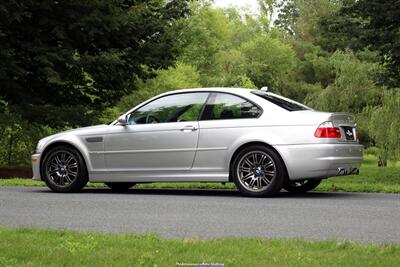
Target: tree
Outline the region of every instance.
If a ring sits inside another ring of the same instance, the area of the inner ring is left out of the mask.
[[[382,104],[383,105],[375,107],[370,120],[370,132],[380,150],[379,159],[379,166],[386,166],[386,162],[388,159],[397,160],[400,158],[400,139],[398,134],[400,126],[400,92],[397,90],[389,90],[384,93]]]
[[[187,0],[174,0],[166,2],[162,0],[142,1],[125,0],[67,1],[57,1],[47,0],[41,1],[29,0],[23,1],[2,1],[0,9],[0,99],[7,102],[12,109],[21,113],[23,118],[31,122],[51,123],[54,125],[68,123],[72,125],[86,124],[89,117],[94,118],[99,111],[113,103],[126,93],[134,89],[132,81],[135,77],[146,78],[151,74],[152,70],[165,67],[172,63],[177,52],[179,41],[173,28],[178,19],[188,14]]]
[[[308,98],[308,104],[320,110],[359,113],[366,107],[370,105],[374,106],[379,104],[379,89],[375,83],[374,77],[381,67],[378,64],[374,63],[360,61],[352,51],[336,51],[330,58],[330,63],[333,67],[336,78],[333,83],[329,85],[320,92]]]
[[[380,60],[386,67],[388,71],[382,82],[389,87],[400,87],[400,1],[386,0],[347,0],[341,9],[336,13],[321,20],[322,32],[326,40],[324,43],[328,45],[327,48],[331,50],[346,47],[356,50],[361,50],[366,48],[380,52]]]
[[[348,112],[356,114],[357,124],[357,129],[361,144],[370,144],[370,134],[368,121],[370,113],[370,107],[374,107],[379,105],[381,100],[380,92],[384,89],[376,85],[374,77],[380,72],[381,66],[377,63],[362,61],[356,57],[355,53],[349,51],[337,51],[329,58],[329,62],[333,68],[335,76],[334,82],[323,89],[309,95],[305,101],[308,105],[318,110],[334,112]]]
[[[185,41],[185,45],[179,60],[187,64],[195,66],[201,74],[202,86],[214,86],[218,85],[222,86],[222,84],[216,84],[215,74],[217,74],[215,70],[218,53],[225,50],[229,45],[229,41],[233,33],[229,27],[229,18],[225,14],[223,9],[214,9],[208,6],[204,6],[195,11],[193,15],[188,22],[187,28],[183,32],[183,38]]]
[[[262,35],[253,38],[241,46],[241,50],[246,58],[247,70],[247,74],[257,87],[267,86],[279,92],[281,87],[280,86],[285,79],[288,78],[288,74],[294,69],[296,61],[294,52],[291,47],[283,43],[278,39]]]
[[[266,27],[265,16],[254,18],[239,13],[233,9],[213,9],[208,6],[204,6],[195,11],[189,21],[184,33],[187,43],[180,57],[181,62],[192,65],[199,71],[202,86],[244,86],[255,87],[269,86],[280,92],[280,86],[287,75],[295,66],[295,56],[290,46],[282,42],[274,32]],[[264,3],[264,9],[268,5],[272,5],[273,1],[267,0],[259,3]]]
[[[279,28],[284,30],[290,34],[296,36],[296,38],[313,42],[319,37],[319,20],[334,13],[341,7],[342,0],[285,0],[283,1],[279,1],[275,4],[278,10],[278,17],[274,24]]]
[[[258,2],[261,13],[260,15],[261,15],[260,19],[262,20],[264,19],[263,16],[265,16],[266,25],[268,30],[271,28],[273,20],[274,13],[274,9],[276,5],[276,0],[258,0]]]

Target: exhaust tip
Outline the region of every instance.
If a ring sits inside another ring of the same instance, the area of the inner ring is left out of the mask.
[[[353,175],[359,175],[359,169],[357,168],[352,168],[338,167],[338,170],[336,175],[338,176]]]

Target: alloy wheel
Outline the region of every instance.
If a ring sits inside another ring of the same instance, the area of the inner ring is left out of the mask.
[[[77,158],[73,154],[68,151],[61,150],[52,155],[47,162],[46,167],[46,173],[50,181],[56,185],[62,187],[66,187],[70,185],[77,179],[79,171],[79,166]]]
[[[262,151],[251,151],[242,156],[237,166],[237,176],[240,184],[248,190],[254,192],[258,192],[263,191],[268,188],[271,183],[276,176],[276,165],[273,159],[266,152]]]

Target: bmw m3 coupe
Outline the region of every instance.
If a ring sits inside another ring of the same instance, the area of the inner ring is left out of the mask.
[[[314,189],[322,179],[334,176],[357,174],[362,160],[362,147],[357,141],[355,122],[353,114],[319,112],[287,98],[266,91],[234,88],[204,88],[173,91],[159,95],[131,109],[110,124],[87,127],[63,132],[41,139],[32,157],[33,179],[42,180],[55,192],[76,192],[82,189],[88,181],[104,183],[114,190],[126,190],[138,183],[161,182],[234,182],[241,193],[247,196],[271,196],[283,189],[293,192],[304,192]]]

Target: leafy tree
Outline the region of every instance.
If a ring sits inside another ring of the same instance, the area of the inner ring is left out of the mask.
[[[182,52],[181,61],[196,67],[200,74],[202,86],[237,86],[245,84],[251,87],[269,86],[278,90],[283,80],[287,78],[287,74],[295,67],[295,56],[290,46],[283,43],[265,24],[264,15],[259,18],[243,15],[232,9],[216,9],[206,6],[198,9],[193,14],[184,33],[187,44]],[[263,1],[265,9],[269,8],[273,1]]]
[[[247,60],[247,74],[257,87],[268,86],[278,91],[282,81],[288,78],[288,74],[295,66],[295,55],[291,47],[283,43],[278,39],[267,36],[258,36],[242,45],[241,49]]]
[[[276,27],[280,29],[281,30],[285,31],[291,35],[295,35],[295,26],[298,19],[300,15],[299,9],[296,5],[296,1],[292,0],[287,0],[285,1],[280,1],[275,4],[279,11],[278,16],[274,23]]]
[[[215,68],[217,59],[217,54],[226,49],[233,34],[229,27],[229,19],[225,14],[223,9],[214,9],[208,6],[206,6],[198,9],[193,15],[188,22],[187,28],[183,32],[183,37],[186,44],[179,59],[181,61],[187,64],[194,65],[199,71],[201,73],[202,85],[207,86],[211,86],[222,85],[220,84],[216,84],[214,79],[209,79],[216,74]]]
[[[386,91],[383,98],[382,105],[375,107],[372,113],[372,116],[370,120],[370,132],[380,150],[379,157],[380,157],[379,166],[385,166],[388,159],[396,160],[400,158],[400,139],[398,134],[400,126],[400,94],[399,90],[392,90]]]
[[[370,50],[376,50],[380,52],[380,61],[384,64],[388,71],[382,82],[390,87],[398,87],[400,84],[400,45],[399,41],[400,37],[400,2],[391,0],[347,0],[342,8],[336,13],[321,20],[321,27],[325,42],[326,48],[331,50],[341,48],[348,47],[354,50],[358,50],[367,48]]]
[[[236,84],[233,85],[234,87],[250,89],[257,89],[257,87],[253,82],[248,76],[244,74],[239,77],[239,79]]]
[[[353,52],[349,51],[337,51],[331,56],[330,61],[333,67],[336,76],[335,81],[320,92],[308,98],[308,104],[318,109],[328,111],[340,111],[345,112],[360,113],[363,109],[369,105],[375,105],[379,104],[379,88],[377,87],[373,78],[375,73],[379,70],[379,65],[374,63],[362,62],[357,58]]]
[[[282,81],[282,94],[298,101],[303,102],[307,96],[320,91],[325,88],[335,80],[335,75],[333,67],[330,61],[331,54],[323,50],[319,47],[308,41],[305,41],[300,39],[290,38],[288,42],[296,54],[296,67],[289,73],[289,77]]]
[[[268,30],[269,29],[270,29],[272,25],[274,13],[275,12],[276,0],[258,0],[259,7],[261,12],[260,20],[263,20],[263,24],[266,24]]]
[[[313,42],[318,38],[320,33],[319,26],[319,20],[332,14],[340,8],[342,4],[342,0],[285,0],[283,1],[278,1],[275,5],[279,11],[277,20],[275,21],[275,25],[280,29],[284,30],[290,34],[296,36],[296,38]]]
[[[242,75],[245,75],[247,70],[246,59],[245,55],[240,51],[234,48],[227,50],[222,50],[216,53],[215,58],[214,67],[213,65],[214,75],[209,77],[207,83],[208,84],[216,86],[233,86],[239,83],[242,78]]]
[[[187,0],[166,1],[162,0],[140,1],[124,0],[68,1],[36,0],[18,1],[13,0],[0,2],[0,97],[10,104],[11,108],[21,113],[24,119],[33,122],[60,124],[69,123],[75,125],[87,123],[87,118],[94,118],[99,110],[110,105],[133,88],[132,81],[134,77],[147,78],[152,70],[165,67],[173,63],[179,44],[174,28],[177,20],[188,13]]]

